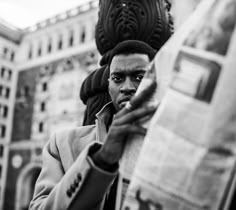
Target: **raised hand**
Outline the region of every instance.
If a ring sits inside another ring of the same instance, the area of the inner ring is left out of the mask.
[[[141,106],[154,92],[156,87],[156,83],[154,81],[149,85],[138,95],[133,97],[127,106],[122,109],[114,116],[113,121],[110,127],[107,135],[104,144],[98,152],[93,155],[95,162],[103,168],[105,168],[117,163],[121,157],[124,149],[125,142],[128,141],[127,136],[132,133],[144,135],[146,134],[146,129],[142,128],[142,127],[135,123],[144,117],[151,116],[153,115],[157,108],[156,106]]]

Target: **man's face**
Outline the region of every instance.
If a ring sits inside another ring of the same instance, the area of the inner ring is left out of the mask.
[[[118,111],[124,107],[127,102],[128,101],[133,97],[146,71],[146,67],[147,67],[149,63],[149,59],[147,55],[145,54],[132,54],[126,55],[120,54],[122,55],[117,55],[113,57],[110,67],[109,86],[109,92],[113,103],[117,111]]]

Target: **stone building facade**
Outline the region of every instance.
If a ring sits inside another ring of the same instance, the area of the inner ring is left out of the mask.
[[[16,65],[15,58],[16,60],[16,54],[18,50],[21,37],[21,33],[14,27],[1,20],[0,29],[0,209],[4,209],[2,205],[5,195],[4,193],[6,188],[6,184],[8,164],[9,146],[11,142],[11,134],[13,115],[14,107],[14,103],[16,84],[17,80]]]
[[[0,209],[7,210],[21,210],[28,209],[28,204],[32,197],[35,182],[41,169],[41,152],[51,133],[57,130],[65,129],[69,127],[81,125],[85,107],[80,100],[79,95],[80,89],[82,82],[89,73],[98,67],[99,55],[96,49],[94,36],[98,5],[98,1],[93,1],[64,12],[41,22],[32,27],[20,30],[3,21],[0,21],[0,119]]]

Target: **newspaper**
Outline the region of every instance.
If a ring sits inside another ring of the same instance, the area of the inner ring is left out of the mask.
[[[157,80],[159,88],[156,97],[161,103],[151,122],[140,153],[122,208],[124,210],[224,210],[228,209],[235,189],[236,175],[236,84],[235,80],[236,76],[235,68],[236,64],[236,0],[208,0],[203,2],[189,20],[173,37],[158,54],[155,60]]]

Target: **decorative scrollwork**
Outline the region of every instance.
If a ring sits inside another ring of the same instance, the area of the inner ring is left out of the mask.
[[[121,42],[125,40],[137,40],[145,42],[154,48],[154,49],[159,50],[160,48],[170,36],[173,31],[173,22],[169,12],[170,10],[170,3],[166,0],[100,0],[99,5],[99,17],[98,22],[96,28],[96,42],[99,52],[103,55],[111,50],[116,44]]]

